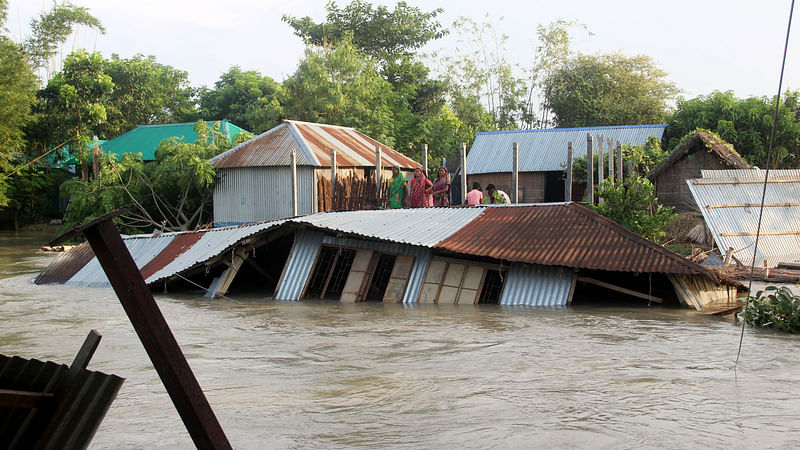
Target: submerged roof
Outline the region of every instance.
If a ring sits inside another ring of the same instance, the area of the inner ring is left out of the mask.
[[[155,152],[163,140],[171,137],[182,138],[187,142],[193,142],[198,138],[198,134],[194,131],[195,121],[186,123],[143,125],[102,143],[101,147],[106,154],[122,155],[128,153],[142,153],[144,161],[155,160]],[[220,130],[231,143],[236,135],[245,130],[226,120],[221,120],[220,125]],[[209,120],[208,125],[213,126],[214,122]]]
[[[334,149],[337,153],[336,158],[337,164],[342,167],[374,167],[376,163],[376,147],[382,148],[382,167],[389,167],[397,165],[403,168],[420,167],[420,164],[372,138],[350,127],[286,120],[284,123],[211,159],[216,168],[280,166],[290,165],[292,151],[296,151],[297,164],[319,167],[331,167],[330,149]]]
[[[469,257],[485,257],[503,261],[572,268],[630,272],[652,272],[672,274],[704,274],[713,278],[709,270],[633,233],[612,221],[578,204],[550,204],[380,210],[322,213],[290,219],[206,230],[150,236],[126,236],[124,241],[146,281],[150,285],[194,269],[239,246],[247,244],[259,234],[290,225],[318,230],[344,237],[366,238],[401,245],[432,248]],[[108,286],[108,281],[90,250],[84,245],[62,255],[36,278],[37,284],[64,283],[78,287]]]
[[[504,261],[585,269],[631,272],[653,272],[675,274],[688,274],[709,273],[706,269],[655,243],[643,238],[609,219],[576,203],[542,204],[525,206],[488,208],[476,219],[434,247],[461,254],[488,257]]]
[[[782,262],[800,262],[800,179],[795,170],[780,170],[770,171],[766,191],[764,185],[765,170],[746,171],[737,171],[731,176],[706,172],[707,178],[687,180],[688,186],[719,249],[725,255],[732,246],[734,256],[743,263],[748,265],[752,263],[760,207],[763,193],[765,202],[755,264],[762,268],[766,258],[771,268]]]
[[[587,133],[594,137],[594,149],[598,148],[600,138],[603,138],[603,150],[607,151],[607,138],[622,144],[644,145],[650,135],[660,139],[667,125],[636,125],[632,126],[615,126],[543,129],[487,132],[476,133],[476,138],[467,155],[467,172],[470,174],[512,172],[512,146],[515,141],[519,146],[519,172],[561,171],[566,163],[568,143],[573,142],[574,158],[585,156],[587,149]]]
[[[714,154],[733,169],[749,169],[750,165],[728,144],[723,142],[706,132],[700,131],[691,136],[683,145],[669,154],[665,160],[651,171],[648,176],[651,180],[658,176],[670,167],[685,157],[700,150],[707,151]]]

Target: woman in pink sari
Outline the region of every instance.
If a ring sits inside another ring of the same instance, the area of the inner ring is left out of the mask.
[[[420,168],[415,168],[414,177],[409,184],[410,198],[409,206],[413,208],[416,207],[427,207],[432,206],[431,196],[432,190],[432,183],[425,175]]]
[[[446,167],[440,167],[438,171],[438,176],[433,183],[433,206],[442,207],[450,206],[449,192],[450,188],[450,182]]]

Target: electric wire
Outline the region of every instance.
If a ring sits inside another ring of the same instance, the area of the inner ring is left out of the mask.
[[[772,126],[767,154],[765,174],[756,232],[753,254],[753,258],[751,262],[751,271],[748,284],[748,296],[745,304],[740,336],[735,363],[738,366],[742,345],[747,312],[749,308],[750,304],[752,284],[760,234],[765,201],[766,192],[771,162],[771,156],[773,145],[775,132],[779,109],[781,92],[785,69],[794,5],[794,0],[792,0],[790,8],[782,61]]]

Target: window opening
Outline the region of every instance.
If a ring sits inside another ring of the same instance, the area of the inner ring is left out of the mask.
[[[338,299],[341,295],[352,265],[356,252],[348,249],[342,249],[335,260],[328,278],[328,282],[320,295],[320,299]]]
[[[319,298],[322,294],[324,288],[329,275],[330,270],[333,265],[336,258],[338,249],[334,247],[322,246],[320,252],[319,256],[308,286],[306,294],[306,298]]]
[[[396,255],[381,254],[376,267],[374,273],[364,300],[367,301],[383,301],[383,297],[390,280],[395,263]]]
[[[503,288],[504,274],[497,270],[488,269],[486,272],[485,278],[479,301],[479,304],[499,304],[502,291]]]

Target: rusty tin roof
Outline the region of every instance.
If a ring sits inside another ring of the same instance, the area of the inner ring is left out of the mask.
[[[434,247],[460,254],[487,257],[512,262],[586,269],[629,272],[651,272],[677,274],[705,274],[715,279],[709,270],[655,243],[641,237],[618,224],[576,203],[519,206],[486,208],[481,215]]]
[[[342,167],[370,167],[376,164],[375,148],[379,146],[382,150],[382,167],[398,166],[409,169],[421,166],[417,162],[353,128],[332,125],[286,120],[284,123],[211,159],[215,167],[220,168],[277,166],[291,165],[291,151],[296,151],[298,165],[309,165],[319,167],[331,167],[330,150],[337,150],[337,164]]]

